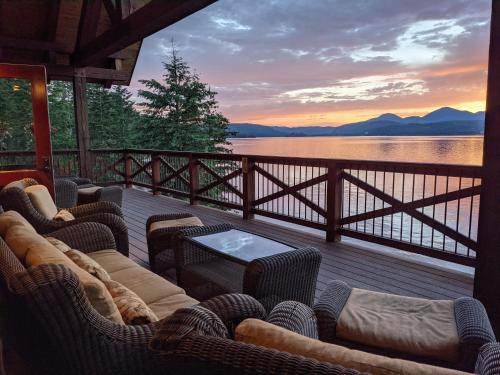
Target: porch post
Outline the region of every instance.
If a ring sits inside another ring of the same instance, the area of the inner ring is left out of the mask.
[[[483,167],[482,190],[480,202],[478,238],[477,264],[475,273],[474,290],[474,296],[482,302],[486,308],[497,337],[500,336],[500,297],[498,291],[500,284],[500,64],[500,1],[493,0],[492,9],[489,56],[489,63],[487,91],[485,129],[484,136]]]
[[[74,102],[75,122],[77,138],[77,143],[79,154],[80,176],[90,178],[91,171],[90,148],[90,138],[88,122],[88,111],[86,93],[86,78],[82,70],[75,70],[75,75],[73,78],[73,96]]]

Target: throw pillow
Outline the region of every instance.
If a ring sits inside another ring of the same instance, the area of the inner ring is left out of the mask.
[[[53,219],[57,221],[70,221],[75,220],[75,219],[74,215],[70,212],[64,209],[60,209],[54,217]]]
[[[111,279],[109,275],[105,269],[98,263],[88,256],[82,252],[74,249],[71,249],[63,253],[68,257],[78,266],[87,272],[101,281],[104,282],[110,281]]]
[[[114,300],[125,324],[134,325],[146,324],[158,321],[159,319],[155,314],[137,294],[116,281],[111,280],[104,283]]]

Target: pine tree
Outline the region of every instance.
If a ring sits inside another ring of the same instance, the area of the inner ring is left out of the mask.
[[[54,149],[71,149],[76,148],[76,132],[74,116],[73,91],[71,82],[57,81],[52,81],[48,86],[49,116],[50,116],[52,145]]]
[[[173,46],[169,61],[163,63],[165,71],[162,82],[153,79],[140,81],[147,89],[139,90],[139,96],[146,100],[139,104],[144,110],[143,122],[140,127],[140,136],[138,141],[143,145],[150,148],[190,151],[217,152],[228,152],[224,146],[228,145],[228,120],[218,112],[218,106],[215,97],[217,93],[211,90],[209,86],[201,82],[198,75],[192,72],[187,64],[178,54]]]

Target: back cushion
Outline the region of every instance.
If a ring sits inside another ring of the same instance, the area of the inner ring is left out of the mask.
[[[373,354],[351,349],[338,345],[327,343],[298,334],[266,322],[255,319],[247,319],[238,325],[235,332],[235,340],[274,349],[281,351],[343,366],[343,367],[355,369],[361,372],[366,372],[376,375],[394,375],[398,374],[405,375],[455,375],[464,373],[459,371],[398,359]]]
[[[0,236],[5,237],[6,233],[9,228],[15,225],[19,225],[29,229],[34,233],[36,233],[35,229],[31,225],[23,216],[16,211],[8,211],[0,214]]]
[[[52,245],[44,238],[36,233],[34,233],[22,226],[13,226],[6,232],[5,241],[17,257],[24,262],[26,267],[37,266],[43,264],[60,264],[64,265],[70,269],[77,275],[92,306],[103,316],[114,322],[123,324],[123,320],[110,294],[102,282],[79,267],[60,251]]]
[[[55,217],[58,212],[58,210],[48,190],[45,186],[41,185],[34,185],[28,187],[24,190],[27,194],[31,202],[37,211],[42,215],[51,221]]]

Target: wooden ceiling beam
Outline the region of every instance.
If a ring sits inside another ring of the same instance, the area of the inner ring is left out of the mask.
[[[53,0],[49,2],[47,12],[47,22],[46,41],[54,41],[56,38],[58,22],[59,17],[60,5],[60,0]]]
[[[111,0],[103,0],[103,4],[105,8],[111,22],[114,25],[118,24],[121,20],[121,13],[119,16],[118,11],[118,9],[116,8]]]
[[[89,67],[81,69],[77,69],[69,66],[47,65],[47,74],[51,76],[58,77],[83,77],[93,79],[115,81],[127,81],[129,78],[129,74],[126,72],[113,69],[97,68],[93,67]]]
[[[102,0],[86,0],[88,1],[83,1],[79,27],[78,32],[76,47],[77,49],[87,44],[91,40],[95,38],[96,34],[102,6]]]
[[[124,19],[118,24],[94,39],[79,45],[73,57],[74,64],[81,67],[90,66],[97,62],[162,29],[194,13],[215,2],[217,0],[152,0]]]
[[[53,51],[59,53],[70,54],[71,51],[66,50],[59,44],[53,41],[47,41],[28,39],[15,38],[11,37],[0,36],[0,48],[5,48],[21,50],[46,51]]]

